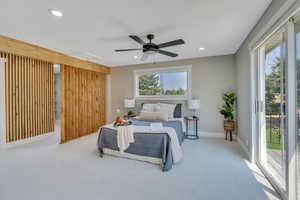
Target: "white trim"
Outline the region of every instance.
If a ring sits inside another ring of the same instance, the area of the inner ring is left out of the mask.
[[[257,128],[258,139],[257,144],[258,142],[258,150],[259,150],[258,154],[258,158],[261,162],[266,163],[267,148],[265,144],[266,144],[266,120],[265,115],[266,117],[265,108],[265,79],[266,81],[265,74],[265,67],[264,69],[265,63],[265,46],[261,46],[257,51],[257,57],[258,61],[257,68],[257,80],[258,88],[257,95],[258,103],[259,107],[257,115],[258,119],[258,130]]]
[[[246,145],[240,137],[238,135],[237,140],[238,144],[239,144],[246,154],[247,155],[247,159],[252,163],[253,163],[252,159],[252,155],[250,151],[248,149]]]
[[[214,132],[200,131],[199,133],[198,131],[198,135],[199,137],[203,137],[218,138],[225,138],[225,133],[221,132]],[[194,131],[190,131],[188,132],[192,132]]]
[[[248,140],[248,144],[250,144],[250,150],[247,149],[247,154],[248,152],[250,156],[249,157],[250,162],[254,162],[256,158],[256,154],[255,150],[257,147],[257,125],[256,120],[257,114],[256,116],[257,107],[256,109],[257,104],[256,97],[256,92],[257,88],[256,85],[257,81],[255,81],[257,77],[255,74],[256,70],[255,70],[257,62],[256,63],[257,60],[256,51],[252,50],[253,51],[250,51],[250,77],[250,103],[250,134],[251,132],[250,139],[250,143]]]
[[[288,137],[287,146],[287,151],[288,153],[286,161],[287,171],[287,186],[288,200],[292,200],[296,199],[296,189],[297,191],[296,185],[297,181],[296,166],[296,153],[297,155],[296,146],[296,135],[297,131],[296,124],[297,124],[296,120],[297,112],[296,114],[297,107],[296,96],[297,98],[296,89],[297,78],[296,76],[297,72],[296,71],[296,46],[294,24],[293,20],[288,21],[287,42],[287,56],[288,54],[287,63],[287,114],[287,132]]]
[[[169,100],[173,101],[172,100],[174,101],[187,100],[191,98],[188,96],[175,96],[177,95],[171,96],[171,95],[169,96],[165,95],[167,96],[162,95],[159,95],[155,96],[142,96],[141,98],[141,96],[133,98],[136,100]]]
[[[249,51],[250,50],[255,49],[259,46],[258,43],[261,44],[268,38],[263,36],[266,35],[268,31],[270,31],[277,21],[281,20],[280,19],[290,8],[297,0],[286,0],[286,1],[281,7],[272,17],[267,23],[256,35],[250,42],[248,46]],[[272,35],[275,30],[273,30],[273,32],[267,35]],[[286,20],[284,23],[282,22],[283,24],[287,22]],[[275,27],[281,27],[279,25]],[[277,28],[276,32],[278,30]]]
[[[135,70],[133,71],[134,75],[134,82],[133,80],[134,87],[133,85],[134,91],[134,98],[138,100],[187,100],[191,97],[192,89],[192,79],[191,72],[192,68],[191,64],[186,66],[169,67],[159,68],[153,68],[149,69]],[[164,95],[146,96],[139,96],[138,91],[138,76],[144,74],[149,73],[152,72],[160,73],[165,72],[187,72],[187,94],[185,95]]]
[[[223,132],[219,132],[203,131],[198,131],[198,136],[201,137],[216,138],[224,138],[225,140],[225,133]],[[195,130],[188,130],[189,134],[193,135],[195,134]],[[233,134],[233,139],[235,136],[235,134]]]
[[[293,17],[296,13],[300,11],[300,7],[297,8],[285,17],[284,18],[281,22],[277,24],[274,29],[269,31],[271,32],[269,33],[264,37],[262,39],[253,49],[256,49],[263,45],[266,41],[270,39],[275,33],[281,32],[285,32],[286,30],[285,31],[284,27],[287,23],[289,19],[289,18]],[[283,30],[280,30],[281,29]]]
[[[184,66],[168,67],[157,68],[145,69],[135,70],[132,72],[136,73],[141,74],[149,72],[163,72],[182,71],[187,69],[191,69],[192,67],[192,65],[186,65]]]
[[[6,95],[5,94],[5,59],[0,58],[0,146],[1,146],[5,145],[6,141],[6,121],[5,98]]]

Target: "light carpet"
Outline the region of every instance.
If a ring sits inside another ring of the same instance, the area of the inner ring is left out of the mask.
[[[255,165],[250,164],[246,161],[244,152],[236,142],[230,142],[219,139],[201,138],[196,141],[185,141],[183,147],[184,159],[169,172],[162,172],[159,166],[143,162],[109,156],[99,158],[96,146],[97,135],[93,134],[61,145],[50,143],[51,139],[10,149],[0,152],[0,200],[67,200],[90,200],[100,199],[107,200],[160,200],[164,199],[175,200],[279,200],[278,195],[270,185]]]

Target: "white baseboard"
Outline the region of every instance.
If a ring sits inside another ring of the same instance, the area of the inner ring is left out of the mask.
[[[198,135],[200,136],[198,137],[209,137],[220,138],[224,138],[225,137],[224,133],[220,132],[206,132],[200,131]]]
[[[199,131],[198,134],[199,137],[206,137],[219,138],[223,138],[225,137],[224,133],[220,132],[213,132],[203,131]],[[191,130],[189,130],[189,134],[195,134],[195,131]]]
[[[29,138],[28,138],[14,142],[9,143],[5,143],[1,145],[0,146],[1,149],[4,150],[10,148],[12,148],[18,146],[27,144],[35,142],[42,140],[43,140],[49,137],[53,137],[54,134],[57,134],[57,132],[51,132],[41,135]]]
[[[238,138],[237,136],[237,141],[238,143],[242,148],[246,154],[249,161],[251,160],[251,155],[246,145],[239,136]]]

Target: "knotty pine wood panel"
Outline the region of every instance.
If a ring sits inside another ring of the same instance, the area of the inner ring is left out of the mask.
[[[96,132],[99,128],[101,126],[105,124],[105,83],[106,75],[102,73],[86,70],[81,69],[65,65],[61,65],[61,70],[61,113],[62,124],[61,131],[61,144],[71,140]]]
[[[6,142],[8,143],[40,135],[54,131],[54,77],[53,64],[48,62],[27,57],[16,55],[10,53],[0,52],[0,57],[6,59],[5,66],[5,76],[6,98]]]

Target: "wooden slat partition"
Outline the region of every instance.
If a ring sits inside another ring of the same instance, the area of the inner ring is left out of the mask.
[[[105,124],[105,83],[106,75],[102,73],[85,70],[65,65],[61,65],[61,102],[62,100],[61,110],[62,114],[61,115],[62,124],[61,131],[61,143],[67,142],[67,141],[96,132],[99,128],[101,126]]]
[[[6,142],[8,143],[40,135],[46,133],[54,131],[54,77],[53,64],[48,62],[27,57],[16,55],[10,53],[0,52],[0,57],[6,59],[5,67],[6,97]]]
[[[110,68],[103,65],[72,57],[55,51],[31,44],[11,38],[0,35],[0,51],[10,52],[9,53],[23,56],[46,61],[53,63],[69,65],[79,68],[109,74],[110,72]]]

